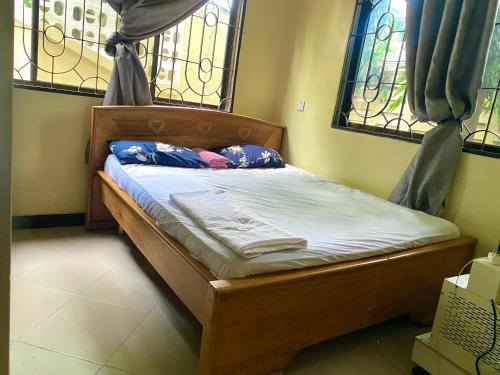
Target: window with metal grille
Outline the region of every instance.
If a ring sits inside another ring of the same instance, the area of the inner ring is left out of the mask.
[[[14,84],[19,87],[93,96],[103,96],[113,65],[113,58],[107,55],[104,49],[107,37],[117,30],[120,18],[105,0],[15,0],[15,33]],[[231,111],[232,107],[234,84],[245,4],[245,0],[211,0],[191,16],[158,36],[137,43],[138,52],[149,79],[153,101],[157,104],[169,104],[208,107]]]
[[[406,0],[358,0],[348,44],[340,88],[332,126],[336,128],[358,131],[416,142],[420,142],[425,133],[436,124],[418,122],[411,113],[406,100],[405,47],[405,20]],[[464,151],[500,158],[500,106],[498,96],[500,81],[500,13],[497,20],[487,60],[486,67],[475,113],[464,125],[465,142]]]

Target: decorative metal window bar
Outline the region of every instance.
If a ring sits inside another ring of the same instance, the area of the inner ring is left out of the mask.
[[[113,64],[113,58],[108,56],[104,50],[107,37],[119,28],[119,18],[105,0],[15,0],[15,37],[14,86],[18,87],[72,94],[103,97]],[[155,104],[208,107],[228,111],[232,110],[234,89],[245,6],[245,0],[211,0],[191,16],[158,36],[141,41],[136,45],[141,61],[150,80],[150,90]]]
[[[358,0],[356,7],[348,44],[332,127],[399,139],[412,142],[421,142],[425,133],[436,124],[419,122],[411,113],[406,100],[406,84],[404,40],[406,0]],[[500,100],[498,96],[500,85],[500,14],[499,12],[487,60],[482,87],[479,93],[477,109],[473,116],[464,123],[464,134],[465,138],[464,151],[500,158]]]

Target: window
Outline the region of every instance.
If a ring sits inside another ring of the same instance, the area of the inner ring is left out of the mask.
[[[103,96],[113,65],[113,59],[104,52],[106,38],[117,30],[118,17],[105,0],[15,0],[15,30],[14,85],[19,87],[85,95]],[[231,111],[235,76],[245,0],[211,0],[190,17],[160,35],[137,43],[137,50],[149,79],[154,103],[210,107]]]
[[[397,138],[417,142],[421,140],[425,132],[432,128],[435,124],[418,122],[411,113],[406,100],[406,84],[404,39],[406,0],[358,0],[348,45],[335,113],[332,127]],[[466,139],[464,150],[470,152],[496,157],[500,157],[500,107],[498,95],[500,82],[500,13],[497,19],[483,79],[483,85],[479,94],[476,112],[465,124]]]

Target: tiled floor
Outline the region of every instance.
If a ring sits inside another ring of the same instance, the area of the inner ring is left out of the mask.
[[[15,231],[12,255],[11,347],[11,375],[131,375],[172,375],[195,374],[201,338],[201,326],[151,268],[125,237],[112,233],[87,233],[79,227]],[[414,336],[430,329],[413,324],[405,319],[399,319],[323,343],[301,351],[286,371],[289,375],[355,375],[359,374],[386,375],[411,373],[413,365],[410,358]]]

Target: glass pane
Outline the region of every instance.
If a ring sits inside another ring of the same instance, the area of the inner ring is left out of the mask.
[[[364,39],[356,80],[360,84],[356,85],[353,101],[353,107],[357,114],[349,114],[349,122],[359,122],[362,118],[362,123],[377,127],[399,129],[400,123],[399,119],[404,102],[406,77],[404,70],[404,23],[406,4],[406,0],[382,0],[376,2],[368,20],[367,29]]]
[[[476,110],[472,117],[466,121],[466,130],[470,133],[466,140],[483,146],[500,146],[500,107],[498,93],[500,82],[500,24],[496,23],[495,29],[488,54],[482,85],[483,89],[479,91]]]
[[[226,61],[227,44],[230,33],[236,32],[234,25],[230,25],[231,6],[237,6],[232,1],[222,0],[217,0],[209,2],[192,16],[162,34],[158,64],[158,75],[155,94],[158,100],[189,102],[213,106],[223,106],[228,97],[223,97],[223,86],[225,75],[233,73]]]
[[[14,5],[15,9],[14,42],[14,60],[13,64],[14,68],[14,79],[28,80],[30,79],[31,59],[31,32],[32,4],[30,0],[16,0]]]

